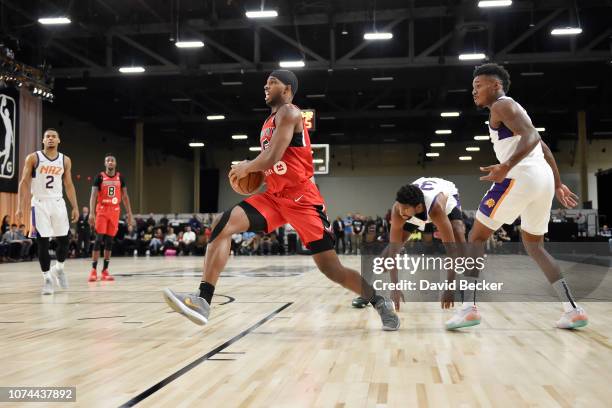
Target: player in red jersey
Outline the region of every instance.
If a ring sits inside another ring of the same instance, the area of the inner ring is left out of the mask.
[[[92,269],[89,276],[89,282],[95,282],[97,278],[97,266],[100,253],[100,247],[104,242],[104,263],[101,280],[106,281],[113,281],[114,279],[108,271],[112,247],[112,241],[118,230],[120,211],[120,203],[123,202],[128,218],[128,225],[132,225],[132,212],[129,198],[124,178],[116,170],[116,159],[113,154],[107,153],[105,157],[105,171],[99,173],[94,181],[90,198],[90,205],[91,211],[89,217],[90,225],[95,226],[96,238],[92,255]]]
[[[202,325],[208,322],[211,301],[218,278],[229,257],[232,234],[248,231],[271,231],[289,222],[298,233],[302,241],[310,250],[317,266],[328,278],[360,295],[372,303],[380,316],[385,330],[398,330],[400,323],[391,301],[376,293],[372,286],[362,278],[358,272],[343,266],[334,250],[334,241],[330,225],[325,212],[325,202],[313,180],[313,159],[308,132],[304,125],[300,109],[291,103],[298,87],[297,77],[289,70],[276,70],[270,74],[264,87],[266,104],[272,109],[271,113],[264,123],[260,137],[262,151],[253,161],[245,161],[232,167],[229,176],[231,180],[239,179],[251,172],[264,171],[267,188],[265,192],[253,195],[222,214],[213,222],[213,231],[207,248],[202,281],[197,294],[177,293],[169,289],[164,289],[164,297],[169,306],[195,323]]]

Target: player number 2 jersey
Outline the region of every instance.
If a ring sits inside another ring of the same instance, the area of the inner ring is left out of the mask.
[[[42,151],[36,151],[37,163],[32,175],[31,189],[32,199],[42,200],[47,199],[54,199],[63,198],[63,187],[62,183],[64,171],[64,155],[59,152],[57,157],[53,159],[48,158]]]
[[[293,134],[292,139],[281,159],[270,168],[265,171],[267,191],[271,193],[275,193],[301,185],[310,179],[314,175],[313,164],[313,158],[308,131],[302,123],[302,131]],[[273,133],[276,127],[275,122],[275,117],[276,113],[272,113],[264,123],[260,136],[260,142],[262,150],[269,148]]]

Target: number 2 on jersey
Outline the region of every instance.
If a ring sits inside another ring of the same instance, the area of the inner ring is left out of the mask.
[[[47,181],[45,185],[47,189],[53,189],[53,183],[55,179],[54,176],[50,175],[47,175],[46,177]]]

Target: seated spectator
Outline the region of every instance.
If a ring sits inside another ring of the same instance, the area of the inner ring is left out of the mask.
[[[184,255],[188,255],[193,252],[195,248],[196,238],[196,234],[192,231],[190,226],[186,226],[183,234],[182,239],[179,243],[179,247],[181,251],[182,251]]]
[[[156,255],[159,253],[163,246],[164,236],[161,228],[157,228],[149,244],[149,250],[151,255]]]
[[[156,223],[153,213],[150,213],[149,217],[146,221],[146,225],[148,226],[155,227]]]
[[[612,236],[612,230],[609,229],[608,225],[604,224],[600,232],[600,236],[605,237],[611,238]]]
[[[128,225],[126,234],[124,236],[119,245],[123,254],[128,254],[133,253],[133,255],[137,255],[138,251],[138,235],[136,231],[132,225]]]
[[[252,255],[256,250],[255,242],[256,234],[252,232],[244,232],[242,241],[241,246],[241,254],[246,255]]]
[[[24,224],[21,224],[17,233],[17,239],[23,243],[21,254],[21,258],[24,259],[32,260],[33,256],[33,252],[31,251],[33,242],[30,238],[27,237],[27,232]]]
[[[9,261],[15,261],[21,258],[21,253],[23,245],[21,241],[18,240],[17,231],[17,224],[11,224],[9,228],[2,236],[2,242],[8,245],[8,257]]]
[[[147,255],[150,254],[149,245],[154,235],[153,226],[149,225],[148,225],[144,231],[140,234],[139,251],[140,252],[142,253],[146,250]]]
[[[232,238],[231,245],[231,254],[236,255],[234,256],[240,255],[240,251],[241,245],[243,239],[242,234],[238,233],[236,233],[232,235],[231,240]]]
[[[202,224],[196,214],[193,214],[191,218],[189,220],[189,224],[192,230],[194,230],[194,231],[202,227]]]
[[[165,237],[162,249],[163,254],[165,255],[165,252],[169,249],[178,250],[179,243],[176,234],[175,235],[174,230],[172,227],[168,227],[168,232]]]

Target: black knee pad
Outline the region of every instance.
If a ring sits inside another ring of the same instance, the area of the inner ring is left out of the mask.
[[[94,244],[94,251],[99,251],[102,245],[104,238],[104,236],[99,234],[95,236],[97,237],[96,238]]]
[[[39,237],[38,239],[37,237],[38,255],[39,261],[42,271],[49,271],[50,267],[51,260],[49,254],[49,238],[45,238]]]
[[[113,237],[112,237],[108,235],[104,235],[104,241],[105,251],[109,251],[112,249]]]
[[[69,248],[69,240],[68,236],[62,236],[60,237],[56,237],[57,246],[56,247],[56,257],[58,262],[64,262],[67,256]]]
[[[225,211],[221,216],[218,223],[217,224],[214,228],[209,239],[209,243],[212,243],[217,236],[221,233],[223,229],[227,224],[229,220],[233,207],[230,209]]]

